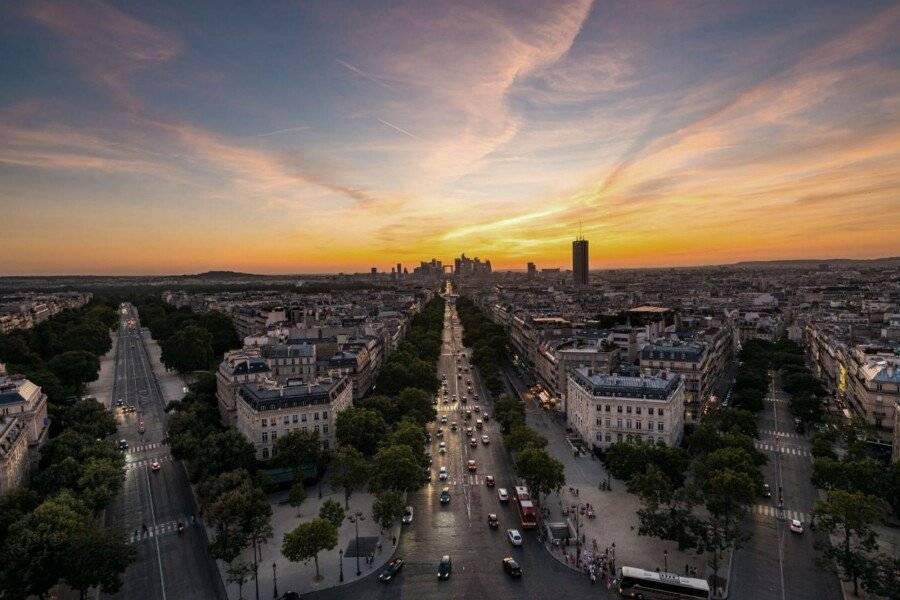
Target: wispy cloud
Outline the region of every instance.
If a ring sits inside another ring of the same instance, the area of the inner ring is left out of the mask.
[[[374,76],[347,62],[340,59],[336,59],[336,62],[348,70],[361,77],[369,81],[377,84],[390,90],[392,86],[382,79]]]
[[[413,139],[420,139],[415,135],[407,130],[400,127],[394,124],[380,118],[375,118],[379,123]]]
[[[308,126],[297,126],[295,127],[290,127],[267,132],[258,134],[256,137],[266,137],[299,132],[303,131],[307,131],[311,128]]]

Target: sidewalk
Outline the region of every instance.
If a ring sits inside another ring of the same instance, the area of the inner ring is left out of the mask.
[[[706,573],[705,558],[679,551],[676,543],[638,535],[637,531],[639,523],[636,512],[640,506],[638,499],[627,493],[624,482],[611,478],[611,491],[600,491],[599,482],[607,480],[608,475],[601,462],[592,455],[575,456],[565,436],[564,424],[556,421],[546,412],[531,405],[527,405],[527,424],[548,439],[548,452],[564,464],[567,483],[560,494],[552,493],[545,498],[544,507],[550,511],[549,522],[567,522],[573,534],[577,529],[585,541],[581,551],[587,550],[590,556],[595,539],[600,555],[607,547],[614,548],[614,567],[631,566],[654,571],[658,568],[684,576],[686,564],[701,573]],[[596,517],[591,519],[581,515],[574,517],[572,512],[567,516],[562,515],[562,507],[579,503],[592,505]],[[574,543],[558,550],[547,546],[552,556],[574,568],[574,560],[568,557],[577,554]],[[578,489],[577,495],[569,491],[569,487]],[[726,572],[723,564],[720,577]]]
[[[167,404],[181,400],[187,392],[187,386],[189,383],[188,379],[174,371],[170,371],[166,369],[161,360],[161,349],[157,342],[151,336],[149,330],[142,328],[142,334],[151,363],[158,382],[160,391],[166,405]]]
[[[323,497],[319,500],[316,486],[307,488],[310,497],[297,509],[287,503],[288,490],[271,495],[273,536],[269,543],[261,548],[259,566],[260,597],[271,598],[274,592],[273,563],[279,595],[292,591],[302,594],[350,583],[378,571],[391,557],[397,546],[392,543],[399,540],[401,525],[396,523],[392,532],[383,533],[372,517],[373,495],[357,493],[350,498],[350,512],[362,511],[364,519],[359,522],[359,546],[361,555],[357,558],[354,552],[356,533],[355,525],[345,519],[339,530],[337,546],[333,550],[320,552],[318,558],[321,581],[315,581],[315,563],[311,559],[307,564],[290,562],[280,553],[284,535],[301,523],[317,518],[320,506],[329,498],[344,504],[343,491],[331,489],[327,484],[323,484]],[[226,564],[218,560],[218,566],[230,600],[238,600],[238,585],[227,583]],[[244,585],[244,598],[255,597],[254,585],[252,581]],[[252,563],[252,549],[244,552],[241,559]],[[343,550],[343,582],[341,582],[341,570],[339,550]],[[373,564],[367,564],[366,555],[374,554]],[[361,575],[356,576],[358,563]],[[210,530],[208,535],[213,536],[214,532]]]
[[[86,394],[95,397],[99,403],[108,408],[112,406],[113,401],[112,397],[115,374],[115,370],[118,339],[118,332],[111,332],[112,347],[107,353],[100,357],[100,369],[97,380],[87,384],[86,389]]]

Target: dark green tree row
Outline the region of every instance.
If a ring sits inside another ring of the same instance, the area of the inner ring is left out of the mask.
[[[411,320],[409,329],[397,348],[386,360],[379,373],[375,388],[376,393],[391,397],[396,396],[405,388],[417,388],[432,394],[436,393],[440,385],[436,373],[436,365],[441,352],[443,324],[445,303],[442,297],[436,296],[423,307],[422,311]]]
[[[507,358],[508,346],[508,338],[503,328],[491,321],[472,300],[464,296],[457,299],[456,306],[463,329],[463,341],[466,347],[472,348],[472,362],[479,372],[487,388],[494,394],[500,394],[504,388],[501,376],[501,366]]]
[[[231,317],[219,311],[211,311],[204,313],[194,313],[186,309],[177,309],[153,297],[143,299],[137,304],[142,324],[150,329],[153,336],[160,344],[162,352],[162,360],[166,367],[182,373],[207,370],[215,366],[226,351],[240,347],[241,341],[238,336]]]

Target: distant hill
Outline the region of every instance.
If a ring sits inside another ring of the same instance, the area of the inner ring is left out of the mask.
[[[722,266],[729,266],[751,268],[812,268],[821,265],[827,265],[831,267],[895,267],[900,266],[900,257],[886,257],[874,259],[844,259],[840,258],[826,259],[807,259],[763,261],[745,261]]]
[[[183,279],[213,279],[218,280],[239,279],[243,280],[250,279],[286,278],[292,276],[286,275],[270,275],[246,273],[231,271],[209,271],[202,273],[176,276]]]

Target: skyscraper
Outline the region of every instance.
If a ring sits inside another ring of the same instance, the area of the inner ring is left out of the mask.
[[[589,265],[588,242],[580,236],[573,243],[572,247],[573,257],[573,279],[575,285],[588,285],[588,279]]]

